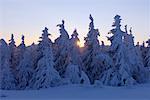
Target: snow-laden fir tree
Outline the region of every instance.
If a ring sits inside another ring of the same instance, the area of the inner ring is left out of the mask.
[[[70,50],[69,54],[70,52],[70,56],[72,60],[72,64],[80,66],[79,67],[79,71],[81,71],[83,67],[82,61],[81,57],[80,48],[78,44],[78,42],[80,42],[80,40],[79,40],[77,30],[75,29],[72,35],[70,36],[72,36],[70,40],[70,45],[69,50]]]
[[[11,39],[8,41],[10,41],[9,45],[10,55],[10,61],[9,59],[10,63],[10,66],[13,68],[17,67],[16,66],[16,62],[15,64],[16,60],[15,55],[16,47],[14,39],[14,35],[12,33],[11,35]]]
[[[33,87],[35,89],[46,88],[50,87],[57,86],[60,84],[61,79],[58,72],[54,69],[53,55],[52,50],[52,45],[51,40],[47,37],[51,34],[48,33],[48,29],[45,27],[44,31],[43,29],[42,37],[39,37],[42,39],[39,44],[39,47],[41,51],[41,57],[38,62],[37,64],[37,68],[36,68],[34,73],[36,74],[33,77],[35,81]]]
[[[16,72],[16,67],[18,66],[20,58],[19,60],[19,52],[15,44],[14,37],[13,33],[11,36],[11,39],[8,41],[10,41],[9,45],[9,49],[10,57],[9,58],[10,66],[13,70],[13,72],[15,75],[15,77],[17,73]]]
[[[66,69],[65,74],[65,78],[69,80],[69,83],[75,84],[79,84],[80,83],[81,71],[82,65],[82,61],[80,56],[79,47],[77,44],[77,42],[79,42],[78,34],[76,29],[75,29],[72,35],[70,36],[72,36],[69,43],[69,50],[68,54],[69,56],[68,61],[69,63]]]
[[[97,63],[99,59],[98,60],[97,56],[100,52],[99,42],[98,39],[99,34],[100,36],[98,29],[95,29],[94,26],[94,22],[93,22],[94,20],[92,16],[90,14],[89,18],[91,21],[89,25],[89,31],[87,35],[87,37],[85,37],[85,50],[83,56],[83,61],[84,67],[83,69],[88,76],[90,80],[90,81],[93,85],[94,81],[94,80],[99,79],[99,76],[101,72],[101,66],[102,65],[98,64]]]
[[[69,48],[69,36],[65,28],[64,23],[65,23],[63,19],[62,21],[62,24],[58,24],[57,26],[61,28],[59,29],[60,33],[60,37],[59,37],[55,40],[55,44],[53,45],[55,45],[54,50],[55,56],[54,60],[55,58],[54,62],[55,60],[55,67],[56,69],[59,73],[61,77],[64,77],[65,72],[66,68],[67,67],[69,63],[67,59],[69,59],[69,51],[70,53]]]
[[[145,68],[144,67],[142,56],[140,55],[140,51],[137,50],[134,45],[134,41],[131,28],[130,27],[130,32],[128,35],[127,26],[125,26],[124,40],[123,41],[126,47],[126,55],[129,63],[131,67],[130,70],[131,73],[133,78],[138,82],[143,82],[146,78],[147,74],[146,76],[147,73]]]
[[[66,79],[69,80],[69,83],[74,84],[80,84],[89,85],[90,83],[90,82],[87,76],[83,71],[83,67],[82,60],[80,54],[81,56],[80,52],[80,48],[78,44],[79,41],[80,43],[80,40],[79,40],[77,31],[76,28],[71,36],[69,47],[69,53],[68,51],[69,55],[69,60],[68,58],[69,62],[68,60],[69,63],[66,69],[65,76]]]
[[[10,67],[9,58],[10,56],[9,49],[6,42],[2,39],[0,41],[0,89],[8,90],[15,89],[15,78],[12,72],[12,69]]]
[[[17,78],[18,74],[17,73],[17,67],[19,63],[20,59],[19,56],[20,58],[20,54],[19,50],[15,44],[14,36],[15,35],[11,34],[11,39],[8,41],[10,41],[8,46],[9,48],[9,56],[10,54],[9,59],[9,66],[10,66],[12,70],[12,74],[13,72],[15,79],[15,83],[17,87],[18,82]]]
[[[121,20],[119,15],[116,15],[114,18],[115,21],[114,22],[112,26],[114,27],[116,27],[109,32],[113,34],[112,35],[110,38],[108,38],[111,42],[110,50],[112,58],[114,63],[114,67],[109,70],[108,71],[109,74],[106,75],[108,75],[106,80],[108,81],[104,82],[108,84],[108,85],[119,86],[127,85],[131,85],[136,83],[136,80],[133,78],[131,70],[132,70],[132,66],[130,66],[128,59],[126,55],[127,54],[126,51],[127,50],[123,42],[123,36],[125,32],[123,32],[120,28],[121,25],[120,24]]]
[[[20,60],[19,65],[17,67],[17,76],[16,76],[18,84],[17,82],[17,88],[20,89],[24,89],[29,86],[29,82],[32,77],[33,69],[33,60],[31,55],[32,55],[31,53],[26,47],[24,43],[24,36],[22,36],[22,42],[18,47],[18,48],[20,52],[20,58],[19,56]]]
[[[35,76],[34,78],[36,67],[37,69],[37,64],[40,58],[41,58],[41,54],[39,48],[39,46],[33,43],[31,44],[33,45],[28,46],[25,51],[24,53],[24,57],[22,58],[24,58],[22,62],[23,63],[27,62],[26,61],[26,59],[28,63],[29,64],[25,64],[25,66],[28,65],[26,66],[30,65],[29,66],[28,68],[30,68],[25,71],[30,71],[29,69],[31,68],[31,74],[30,72],[31,78],[30,76],[29,82],[25,82],[27,83],[26,86],[27,86],[26,89],[28,89],[32,88],[35,82]],[[27,59],[28,59],[29,59],[28,61]]]

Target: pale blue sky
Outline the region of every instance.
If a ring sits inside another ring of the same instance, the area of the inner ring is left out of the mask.
[[[53,40],[60,35],[57,27],[55,26],[60,23],[63,18],[65,21],[65,26],[69,34],[70,35],[74,29],[75,28],[77,28],[79,35],[79,36],[82,41],[84,36],[85,37],[88,31],[89,19],[89,14],[91,13],[94,18],[95,27],[99,29],[100,33],[101,33],[100,40],[104,40],[107,44],[106,40],[106,36],[108,36],[108,31],[112,28],[111,26],[113,22],[113,17],[117,14],[121,15],[122,19],[122,29],[124,29],[124,25],[128,24],[128,27],[133,27],[133,33],[135,37],[135,42],[139,41],[141,42],[148,39],[149,36],[150,38],[150,0],[0,0],[0,38],[4,38],[8,41],[9,38],[11,33],[14,33],[17,44],[19,44],[21,40],[20,39],[22,34],[26,35],[25,36],[26,44],[30,45],[33,41],[37,44],[38,39],[42,32],[41,33],[42,30],[45,26],[49,28],[49,33],[53,34],[52,35],[51,39]]]

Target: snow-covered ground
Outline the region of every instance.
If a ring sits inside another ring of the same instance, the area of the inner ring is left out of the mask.
[[[146,83],[148,84],[143,84],[134,86],[122,87],[117,87],[95,86],[81,86],[77,85],[67,86],[63,86],[46,89],[36,90],[25,90],[19,91],[21,90],[15,91],[0,91],[0,96],[1,94],[0,100],[150,100],[150,83]]]

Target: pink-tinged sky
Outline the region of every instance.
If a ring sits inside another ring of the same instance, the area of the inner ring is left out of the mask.
[[[25,36],[25,41],[27,45],[29,45],[33,42],[37,43],[42,32],[41,32],[44,28],[45,26],[49,28],[49,33],[53,34],[50,38],[53,40],[57,38],[60,35],[57,27],[55,26],[60,23],[63,18],[65,21],[65,26],[70,36],[75,28],[77,28],[79,34],[79,38],[83,41],[83,39],[86,35],[88,31],[89,19],[89,14],[91,13],[94,18],[95,27],[99,29],[100,33],[101,33],[100,40],[104,40],[107,45],[109,43],[106,38],[108,31],[112,28],[111,26],[113,21],[113,17],[117,14],[121,15],[122,19],[122,28],[124,31],[124,25],[126,25],[127,24],[129,28],[132,27],[134,36],[135,36],[135,42],[140,41],[141,44],[143,42],[141,41],[146,41],[150,36],[150,0],[0,0],[0,38],[3,38],[8,41],[12,32],[15,36],[16,44],[18,45],[21,41],[21,35],[24,34]]]

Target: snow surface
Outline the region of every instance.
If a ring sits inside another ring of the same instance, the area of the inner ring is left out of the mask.
[[[0,90],[0,100],[150,100],[150,83],[145,83],[147,84],[143,84],[132,86],[120,87],[116,87],[98,86],[88,86],[74,85],[55,87],[47,89],[35,90]]]

